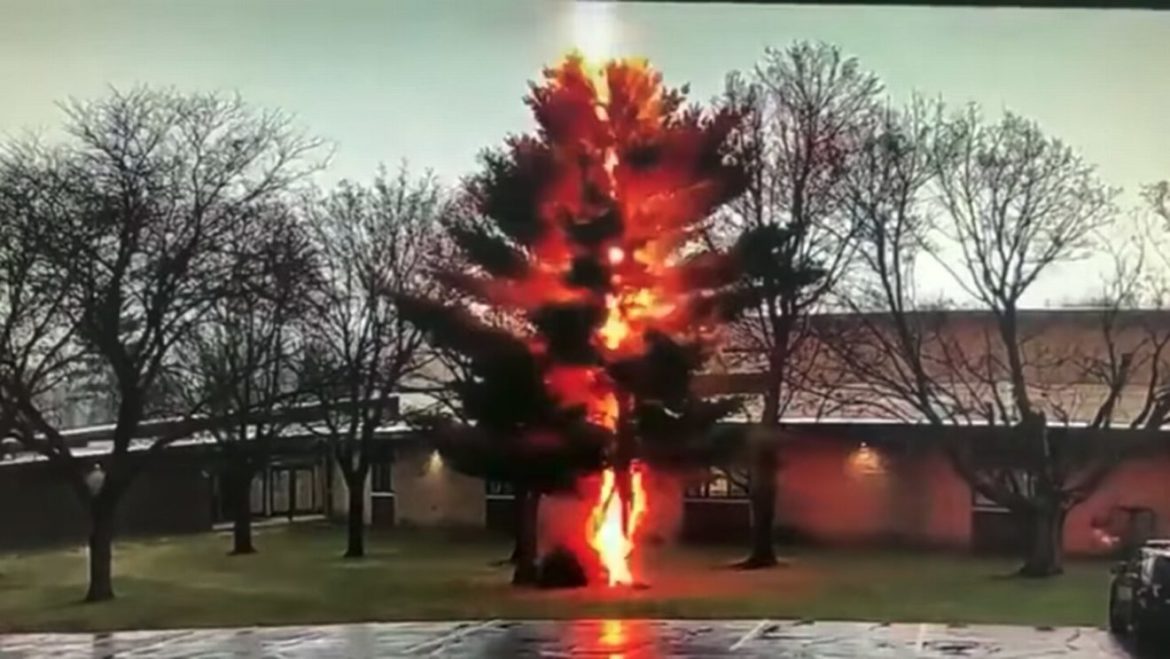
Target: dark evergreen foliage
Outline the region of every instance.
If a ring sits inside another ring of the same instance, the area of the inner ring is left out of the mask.
[[[617,429],[598,420],[579,399],[570,400],[550,381],[583,373],[579,398],[603,397],[607,387],[628,403],[626,424],[637,430],[625,457],[671,466],[704,462],[736,445],[731,432],[716,425],[738,401],[702,402],[690,394],[691,375],[703,365],[710,337],[699,332],[736,315],[748,301],[741,289],[742,276],[732,256],[700,249],[701,224],[710,213],[743,190],[744,172],[730,157],[729,138],[738,118],[732,110],[709,113],[683,106],[682,92],[663,89],[657,75],[638,62],[614,62],[603,70],[609,95],[603,99],[579,60],[571,58],[532,87],[528,101],[540,127],[533,135],[509,138],[503,147],[482,154],[480,172],[465,183],[465,195],[445,225],[461,253],[461,262],[439,264],[434,275],[448,290],[443,299],[400,298],[401,315],[426,332],[435,349],[452,353],[469,365],[467,376],[453,381],[467,425],[434,417],[422,420],[450,464],[465,473],[512,482],[539,493],[571,486],[577,477],[608,466]],[[668,286],[674,317],[636,330],[635,349],[607,347],[598,337],[623,290]],[[634,258],[636,250],[657,242],[673,252],[666,276]],[[459,303],[477,304],[473,313]]]

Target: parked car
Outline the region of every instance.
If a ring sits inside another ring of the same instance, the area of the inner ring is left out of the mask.
[[[1114,567],[1109,599],[1109,626],[1111,631],[1120,635],[1131,634],[1138,643],[1165,641],[1166,634],[1170,629],[1170,540],[1148,540],[1134,552],[1129,559],[1119,563]]]

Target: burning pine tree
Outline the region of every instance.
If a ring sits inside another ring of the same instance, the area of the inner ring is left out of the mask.
[[[746,301],[739,299],[733,257],[703,250],[701,237],[711,213],[743,190],[744,172],[729,159],[729,136],[738,118],[728,111],[708,113],[684,105],[684,91],[665,89],[658,74],[641,61],[613,61],[594,71],[572,55],[533,86],[527,100],[540,128],[534,134],[510,138],[504,148],[483,155],[483,171],[466,183],[466,203],[446,227],[466,262],[442,266],[437,274],[450,293],[446,300],[398,299],[404,316],[428,333],[436,349],[454,358],[467,375],[454,383],[467,425],[431,425],[448,463],[467,473],[512,482],[527,505],[517,544],[517,583],[535,580],[536,504],[541,493],[576,488],[584,476],[601,472],[601,489],[584,533],[610,586],[634,582],[629,560],[648,503],[642,483],[649,468],[708,461],[726,442],[715,434],[715,425],[735,403],[699,401],[690,392],[691,375],[703,362],[720,328]]]

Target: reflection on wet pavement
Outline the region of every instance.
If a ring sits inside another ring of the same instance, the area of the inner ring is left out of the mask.
[[[124,632],[109,634],[35,634],[0,636],[0,659],[55,657],[60,658],[202,657],[211,658],[352,658],[429,656],[452,657],[589,657],[624,658],[733,656],[795,658],[982,658],[1122,658],[1130,656],[1105,632],[1088,628],[1041,629],[1005,626],[958,627],[941,625],[741,620],[674,621],[613,619],[570,621],[501,621],[425,622],[292,627]]]

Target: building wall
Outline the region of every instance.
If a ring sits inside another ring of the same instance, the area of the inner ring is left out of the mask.
[[[395,524],[437,527],[470,527],[485,528],[485,486],[482,480],[461,474],[446,466],[436,451],[403,451],[396,455],[393,467],[393,478],[395,493]]]
[[[83,542],[88,535],[88,518],[71,489],[44,463],[5,466],[0,470],[0,549],[21,549]],[[117,514],[117,534],[123,536],[191,533],[210,530],[212,526],[212,503],[210,482],[199,463],[184,457],[159,462],[141,474],[126,493]]]
[[[927,531],[923,538],[926,544],[935,546],[967,549],[971,547],[972,525],[972,494],[969,486],[955,472],[946,457],[940,452],[930,451],[924,457],[920,476],[924,484],[922,496],[928,497]]]
[[[485,512],[485,490],[483,481],[458,473],[444,465],[436,452],[420,449],[402,449],[395,452],[390,469],[393,493],[372,493],[372,479],[368,478],[364,486],[365,507],[364,520],[366,525],[386,528],[399,525],[429,527],[486,527]],[[328,506],[334,520],[345,520],[349,507],[348,490],[340,468],[333,463],[332,496]]]
[[[777,499],[777,527],[781,536],[832,546],[865,545],[978,549],[983,526],[976,527],[970,489],[953,471],[944,455],[921,442],[903,444],[819,435],[796,438],[784,447]],[[373,521],[377,507],[391,503],[388,523],[432,527],[487,527],[487,508],[484,481],[452,471],[430,451],[401,451],[392,465],[394,496],[385,500],[367,498],[366,523]],[[1126,533],[1124,508],[1148,508],[1154,513],[1156,535],[1170,534],[1170,456],[1163,455],[1127,462],[1108,478],[1097,493],[1069,515],[1064,543],[1069,554],[1107,554],[1115,548],[1109,541]],[[0,550],[80,542],[87,534],[87,520],[70,491],[43,464],[11,465],[0,470]],[[121,535],[199,532],[212,528],[211,486],[198,457],[177,454],[143,472],[128,492],[118,519]],[[686,529],[719,525],[718,533],[692,533],[693,538],[745,543],[750,525],[746,500],[686,500],[681,495],[687,479],[679,475],[654,474],[647,482],[652,507],[645,533],[667,541],[685,535]],[[566,529],[576,534],[592,501],[586,498],[546,499],[542,509],[542,524],[552,537]],[[332,503],[336,515],[345,515],[348,498],[339,470],[334,474]],[[1015,538],[1012,518],[991,512],[997,525]]]
[[[812,438],[787,447],[779,478],[777,525],[812,541],[832,545],[867,544],[962,549],[974,549],[982,543],[974,536],[972,495],[969,487],[953,470],[942,451],[920,451],[915,453],[876,444],[862,447],[860,443]],[[1065,531],[1065,549],[1071,555],[1106,555],[1115,548],[1108,539],[1125,535],[1127,520],[1120,508],[1147,508],[1153,511],[1156,535],[1170,535],[1170,456],[1162,455],[1128,462],[1120,466],[1091,498],[1070,512]],[[989,513],[1008,526],[1019,524],[1004,513]]]
[[[371,492],[369,522],[372,527],[381,528],[392,528],[396,523],[396,496],[393,494]]]
[[[1046,413],[1051,423],[1091,421],[1109,398],[1113,383],[1102,377],[1106,365],[1127,353],[1132,355],[1129,375],[1111,412],[1113,424],[1117,428],[1134,419],[1147,403],[1151,375],[1170,370],[1170,352],[1158,349],[1158,339],[1170,320],[1170,310],[1125,311],[1109,321],[1110,332],[1104,332],[1105,314],[1100,310],[1055,309],[1051,310],[1022,310],[1019,316],[1020,348],[1031,406]],[[833,383],[831,390],[793,392],[784,403],[784,414],[788,419],[820,417],[826,412],[826,396],[833,400],[831,416],[839,419],[852,418],[914,419],[923,417],[913,405],[858,370],[856,362],[865,362],[871,371],[887,370],[896,381],[895,362],[874,336],[893,329],[883,314],[813,316],[812,325],[826,330],[826,336],[850,336],[855,354],[843,355],[835,348],[818,345],[815,331],[792,358],[801,363],[795,370],[813,369],[825,377],[821,386]],[[986,357],[994,357],[993,363],[1007,363],[995,318],[989,312],[953,310],[942,314],[931,313],[909,318],[924,333],[920,350],[925,355],[924,366],[943,388],[966,409],[983,410],[997,395],[1008,403],[1010,417],[1019,415],[1011,403],[1011,379],[1002,367],[990,376],[995,382],[984,382]],[[697,377],[694,388],[699,395],[728,394],[747,396],[750,419],[758,418],[766,383],[764,355],[752,349],[728,347],[723,359],[712,360],[707,372]],[[947,385],[958,377],[961,384]],[[995,415],[1003,423],[1002,412]]]
[[[857,543],[872,539],[890,529],[891,485],[886,465],[869,465],[874,473],[861,473],[851,466],[851,458],[857,458],[843,445],[827,445],[810,441],[788,448],[784,453],[777,498],[777,524],[793,529],[796,535],[818,543]]]
[[[331,461],[330,466],[332,473],[332,492],[328,502],[328,508],[331,512],[331,518],[344,520],[348,514],[349,506],[349,493],[347,484],[341,469],[335,462]],[[367,503],[364,509],[363,514],[364,524],[371,525],[373,515],[373,507],[370,503],[370,479],[367,478],[362,491]]]
[[[1170,321],[1170,311],[1156,310],[1123,312],[1114,319],[1108,334],[1103,331],[1105,313],[1100,310],[1049,309],[1045,310],[1021,310],[1017,318],[1021,340],[1019,345],[1029,383],[1054,385],[1103,384],[1099,377],[1086,370],[1085,357],[1105,359],[1111,348],[1118,354],[1134,352],[1131,375],[1136,384],[1148,381],[1155,351],[1151,336]],[[990,312],[953,310],[942,314],[928,314],[920,318],[910,316],[910,322],[919,324],[924,334],[922,351],[936,358],[924,361],[927,369],[938,368],[940,377],[951,375],[957,356],[953,354],[953,345],[965,346],[969,352],[967,359],[976,359],[988,353],[996,355],[1001,363],[1006,361],[995,318]],[[893,331],[888,319],[883,319],[880,314],[862,317],[847,314],[814,318],[814,322],[823,322],[831,335],[840,330]],[[817,351],[809,347],[808,356],[815,355],[818,367],[838,369],[847,377],[853,369],[824,350]],[[750,370],[761,370],[759,357],[748,359]],[[1163,371],[1170,357],[1162,353],[1157,363]],[[881,364],[881,350],[868,355]]]
[[[970,488],[953,470],[944,454],[916,442],[910,450],[902,445],[819,435],[796,439],[784,448],[777,498],[777,530],[786,539],[830,546],[870,546],[933,548],[969,551],[996,546],[996,541],[975,537],[989,528],[1007,529],[1014,538],[1023,536],[1009,527],[1018,523],[1004,513],[975,512]],[[1121,507],[1148,507],[1155,512],[1159,533],[1170,534],[1170,456],[1127,462],[1104,483],[1100,491],[1071,513],[1066,527],[1065,550],[1074,555],[1103,555],[1113,550],[1102,536],[1123,533],[1116,510]],[[396,521],[421,526],[487,526],[484,482],[453,472],[424,452],[399,457],[394,466]],[[644,530],[649,538],[745,543],[750,524],[746,499],[685,500],[682,493],[688,479],[680,475],[657,474],[647,482],[652,507]],[[561,542],[578,534],[592,502],[587,495],[581,498],[569,496],[545,497],[541,510],[542,535],[546,541]],[[500,501],[500,521],[510,522],[510,501]],[[983,515],[982,522],[976,526],[975,515]]]
[[[1123,507],[1150,508],[1154,513],[1155,526],[1152,530],[1155,535],[1164,537],[1170,534],[1170,456],[1163,455],[1126,462],[1106,480],[1095,494],[1071,512],[1067,521],[1065,540],[1066,549],[1073,554],[1100,554],[1110,552],[1111,546],[1104,541],[1103,536],[1119,536],[1125,532],[1125,520],[1118,510]]]
[[[959,548],[970,544],[970,493],[965,484],[953,474],[940,455],[916,452],[860,441],[831,440],[818,437],[797,440],[784,449],[779,479],[777,502],[777,523],[795,537],[817,543],[837,545],[866,544],[906,545]]]

